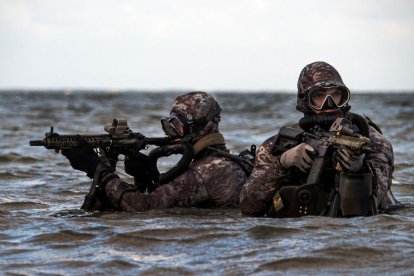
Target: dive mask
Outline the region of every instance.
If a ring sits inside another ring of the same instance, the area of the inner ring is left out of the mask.
[[[322,89],[318,87],[318,88],[310,90],[307,96],[307,102],[310,107],[318,111],[326,109],[330,109],[341,108],[345,106],[349,102],[350,98],[350,93],[348,89],[346,89],[335,87],[323,87]],[[331,88],[337,88],[331,92],[327,91]]]
[[[162,128],[165,134],[170,137],[184,137],[185,133],[186,125],[188,125],[182,121],[176,114],[172,113],[169,117],[164,117],[166,118],[161,119]]]

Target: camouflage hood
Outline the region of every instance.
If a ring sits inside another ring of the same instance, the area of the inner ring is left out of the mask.
[[[304,113],[309,113],[313,110],[308,106],[306,98],[309,91],[320,88],[330,88],[335,87],[343,89],[350,91],[343,82],[341,76],[335,68],[329,64],[325,62],[318,61],[307,65],[303,69],[300,74],[297,85],[298,89],[297,100],[297,104],[296,109]],[[341,109],[346,112],[350,109],[350,105],[346,105]]]
[[[205,135],[218,132],[218,125],[220,118],[221,107],[215,99],[214,97],[205,92],[195,91],[177,97],[174,101],[172,105],[171,113],[176,114],[185,120],[189,124],[194,126],[191,131],[194,136],[195,141]]]

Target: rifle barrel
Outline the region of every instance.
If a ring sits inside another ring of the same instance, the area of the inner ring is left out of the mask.
[[[44,144],[43,140],[30,140],[30,146],[44,146]]]
[[[167,137],[155,137],[153,138],[147,137],[146,136],[144,140],[146,144],[154,145],[159,146],[169,144],[171,143],[171,139]]]

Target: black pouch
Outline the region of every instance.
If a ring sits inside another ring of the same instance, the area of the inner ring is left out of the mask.
[[[372,176],[370,173],[364,174],[352,174],[341,172],[340,175],[339,189],[340,207],[343,216],[347,217],[350,216],[367,216],[371,214],[373,209],[372,192]]]
[[[319,190],[316,185],[312,184],[304,184],[306,185],[294,186],[285,186],[280,189],[273,200],[272,210],[268,215],[281,218],[284,217],[297,217],[309,215],[321,215],[326,207],[327,198],[327,194],[324,192]]]

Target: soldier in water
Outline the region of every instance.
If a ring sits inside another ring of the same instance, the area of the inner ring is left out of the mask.
[[[122,181],[113,169],[114,165],[109,166],[98,157],[94,150],[85,143],[78,149],[62,151],[63,155],[67,157],[74,169],[86,172],[89,177],[94,179],[94,197],[84,204],[84,209],[96,209],[96,201],[100,202],[100,209],[109,209],[127,211],[140,211],[176,207],[238,207],[240,189],[246,178],[246,173],[235,161],[219,153],[228,152],[223,136],[219,132],[219,125],[221,108],[216,100],[210,95],[204,92],[192,92],[177,97],[173,102],[170,116],[161,120],[164,132],[172,139],[186,141],[192,148],[193,155],[190,165],[179,175],[171,179],[165,184],[146,191],[142,187],[151,186],[153,181],[150,171],[148,156],[141,153],[125,156],[125,171],[134,177],[135,181],[134,185]]]
[[[279,135],[272,136],[265,141],[257,151],[254,170],[242,188],[240,196],[242,214],[248,216],[294,217],[309,214],[335,216],[360,215],[354,212],[357,208],[359,195],[351,194],[351,199],[344,203],[338,195],[338,186],[331,183],[351,183],[356,179],[363,179],[362,186],[369,182],[368,194],[372,210],[362,215],[367,215],[401,206],[395,199],[391,191],[392,176],[394,168],[394,159],[392,146],[388,140],[383,136],[379,127],[368,118],[349,112],[350,91],[343,82],[340,75],[335,68],[324,62],[315,62],[306,66],[300,74],[298,82],[298,89],[296,109],[305,114],[296,126],[298,133],[311,131],[316,125],[327,132],[333,122],[339,118],[345,118],[350,120],[355,131],[356,135],[362,134],[368,137],[373,151],[363,152],[344,146],[339,147],[328,160],[325,160],[326,165],[317,186],[305,191],[299,189],[307,182],[314,160],[316,149],[304,142],[298,142],[296,146],[280,149]],[[338,181],[338,162],[341,169],[343,179]],[[346,198],[350,194],[345,194],[341,197]]]

